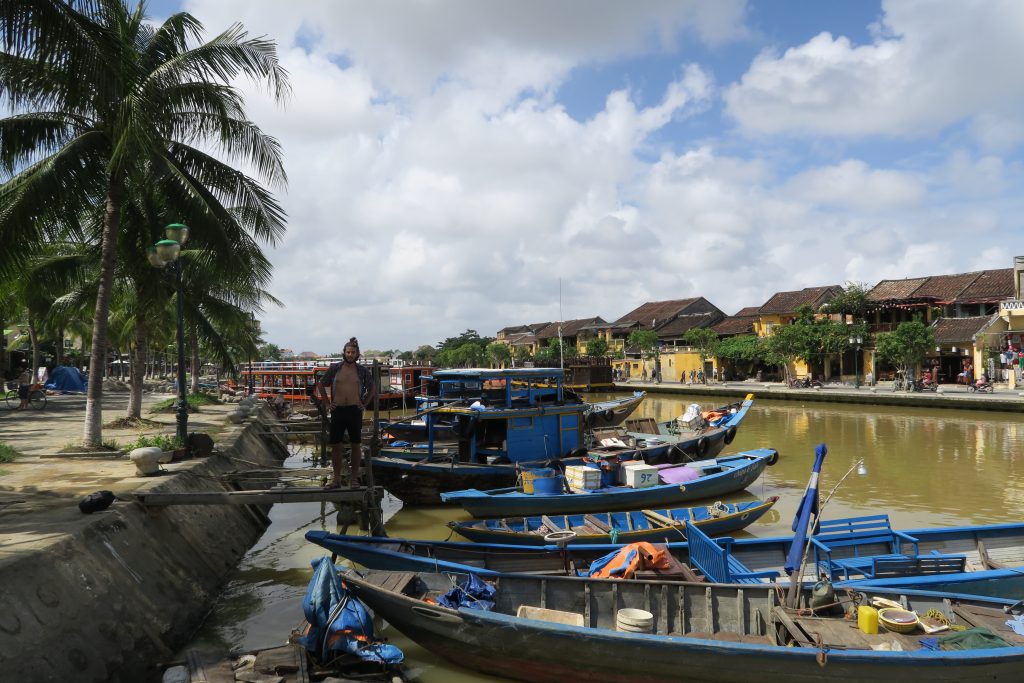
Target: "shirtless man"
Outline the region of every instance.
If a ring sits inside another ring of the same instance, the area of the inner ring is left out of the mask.
[[[357,363],[360,354],[358,342],[353,336],[346,344],[343,351],[344,361],[331,364],[317,384],[315,393],[331,407],[329,443],[331,447],[333,475],[331,487],[341,486],[343,436],[347,431],[351,445],[349,485],[357,485],[362,458],[361,443],[361,430],[363,410],[372,403],[376,390],[373,385],[372,374],[368,368]]]

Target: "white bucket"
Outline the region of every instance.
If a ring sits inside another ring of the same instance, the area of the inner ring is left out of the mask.
[[[616,617],[616,630],[622,632],[652,633],[653,629],[653,614],[644,610],[628,608],[618,610]]]

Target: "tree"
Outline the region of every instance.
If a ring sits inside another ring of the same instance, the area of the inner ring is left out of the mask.
[[[894,332],[876,334],[875,345],[878,356],[898,367],[909,377],[913,369],[923,361],[928,351],[935,347],[935,340],[934,329],[919,321],[902,322]]]
[[[437,349],[429,345],[420,345],[412,354],[414,359],[423,362],[433,361],[437,355]]]
[[[473,342],[466,342],[453,351],[451,351],[451,360],[453,365],[459,367],[478,367],[482,365],[486,354],[485,348],[478,344]]]
[[[513,347],[513,358],[517,364],[522,365],[533,360],[533,357],[529,347],[521,345]]]
[[[486,348],[486,353],[492,364],[498,367],[504,367],[510,363],[511,359],[511,352],[508,345],[500,342],[491,342]]]
[[[586,352],[587,356],[595,358],[601,358],[607,356],[609,346],[607,341],[602,337],[597,336],[586,341]]]
[[[258,353],[260,360],[281,361],[283,357],[281,349],[278,345],[270,343],[266,343],[259,346]]]
[[[259,238],[274,240],[284,231],[283,213],[264,186],[205,150],[212,150],[251,169],[271,187],[286,183],[279,145],[245,117],[242,95],[229,84],[239,75],[264,83],[279,101],[288,93],[286,74],[278,63],[274,42],[261,38],[250,39],[238,24],[204,44],[196,46],[204,27],[188,13],[175,14],[158,27],[146,21],[143,3],[130,10],[122,0],[93,0],[84,3],[7,0],[0,5],[1,76],[6,104],[14,114],[0,121],[0,170],[7,178],[0,187],[0,244],[34,243],[63,234],[86,207],[102,207],[102,231],[83,442],[98,447],[102,438],[102,386],[112,288],[125,201],[134,188],[149,187],[180,212],[174,220],[219,226],[226,241],[235,219],[221,202],[228,201],[256,227]],[[0,275],[8,272],[17,250],[0,253]],[[222,261],[230,260],[230,249],[223,250]]]
[[[753,371],[754,366],[764,355],[761,341],[756,335],[740,335],[721,339],[716,350],[716,356],[729,362],[735,367],[743,371],[748,375]]]
[[[691,328],[684,336],[685,341],[691,346],[696,348],[702,360],[710,359],[716,356],[719,343],[719,335],[709,328]]]
[[[655,371],[660,367],[660,347],[656,331],[650,330],[641,330],[637,329],[630,333],[627,339],[627,345],[638,347],[644,360],[655,360]]]
[[[849,281],[844,285],[843,291],[836,295],[827,303],[822,306],[822,312],[846,314],[850,315],[856,320],[864,318],[867,307],[867,294],[871,289],[868,283]]]

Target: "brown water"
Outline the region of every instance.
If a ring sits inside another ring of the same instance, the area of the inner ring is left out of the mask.
[[[1024,502],[1024,421],[1016,414],[774,401],[756,401],[727,452],[767,446],[779,450],[779,462],[750,488],[723,500],[748,500],[755,497],[781,496],[774,509],[740,535],[769,536],[789,534],[792,518],[806,483],[817,443],[825,442],[830,450],[822,470],[820,489],[823,499],[853,467],[822,511],[825,517],[888,513],[896,527],[913,528],[1020,520]],[[311,572],[309,562],[325,553],[302,538],[309,528],[337,530],[331,506],[296,504],[275,506],[270,515],[274,523],[241,562],[197,638],[196,644],[218,645],[223,649],[252,649],[281,643],[302,617],[301,602]],[[445,507],[401,509],[399,501],[388,499],[385,503],[388,535],[437,539],[448,538],[447,520],[469,518],[457,509]],[[425,682],[501,681],[454,666],[419,648],[388,626],[382,633],[405,651],[409,671]],[[665,421],[682,413],[691,401],[713,408],[707,397],[650,396],[636,414]],[[853,465],[862,458],[868,473],[859,475]],[[288,464],[301,467],[301,456]]]

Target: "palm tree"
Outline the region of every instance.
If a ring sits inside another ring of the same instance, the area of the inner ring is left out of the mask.
[[[200,45],[203,26],[187,12],[174,15],[157,28],[146,22],[143,3],[130,10],[122,0],[89,0],[57,2],[50,0],[5,0],[0,5],[0,84],[13,115],[0,120],[0,172],[8,178],[0,187],[0,243],[36,242],[64,234],[70,216],[78,216],[84,207],[103,207],[100,276],[96,293],[87,407],[83,438],[85,446],[99,445],[102,435],[102,386],[109,310],[124,201],[133,188],[150,187],[182,212],[175,221],[217,224],[226,243],[229,231],[220,226],[234,222],[224,203],[244,213],[257,238],[273,242],[284,232],[284,213],[263,185],[232,167],[227,161],[246,163],[267,185],[281,187],[286,181],[279,145],[245,117],[243,98],[230,84],[239,75],[264,83],[279,102],[288,92],[286,73],[279,65],[273,41],[249,37],[239,24]],[[0,254],[0,274],[10,267],[15,254]],[[225,162],[201,150],[218,149]]]

